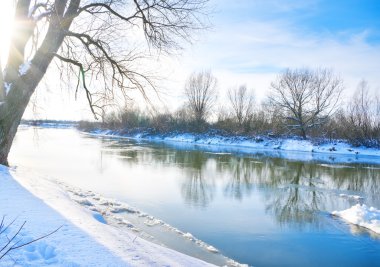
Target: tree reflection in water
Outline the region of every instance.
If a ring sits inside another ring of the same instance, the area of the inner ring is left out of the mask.
[[[180,191],[184,200],[189,206],[206,208],[214,199],[216,192],[220,191],[224,197],[241,200],[256,192],[262,195],[266,211],[273,216],[280,224],[291,223],[318,223],[320,211],[325,211],[343,201],[339,196],[339,192],[351,192],[364,195],[368,203],[373,203],[374,207],[380,205],[380,170],[364,164],[359,164],[343,166],[313,162],[301,162],[250,154],[237,154],[223,155],[202,151],[197,147],[190,149],[179,146],[172,147],[162,144],[136,144],[129,142],[112,142],[105,140],[102,145],[103,153],[118,154],[123,163],[133,165],[135,164],[175,168],[179,171]]]
[[[212,169],[213,164],[212,159],[208,158],[206,154],[199,151],[200,152],[182,153],[176,153],[175,159],[177,163],[180,162],[185,167],[183,173],[185,177],[181,186],[181,192],[184,199],[187,205],[197,207],[204,207],[208,206],[213,199],[216,186]]]
[[[202,207],[206,207],[212,200],[214,196],[214,190],[215,186],[211,184],[204,181],[201,170],[192,174],[193,175],[188,175],[185,180],[181,187],[181,191],[184,198],[186,202],[189,206]]]
[[[230,174],[223,191],[225,196],[235,199],[242,200],[245,196],[249,196],[251,194],[253,187],[253,177],[254,173],[252,170],[252,160],[248,158],[241,158],[228,156],[225,160],[229,160],[223,164],[222,158],[219,158],[218,171],[221,172],[229,172]]]
[[[282,175],[281,171],[275,176],[270,177],[270,181],[274,181],[276,185],[280,180],[283,186],[274,188],[276,189],[267,195],[267,201],[266,210],[273,213],[280,224],[291,222],[294,223],[318,223],[317,211],[324,210],[324,192],[316,190],[315,180],[315,168],[311,165],[307,166],[301,163],[294,166],[289,166]]]

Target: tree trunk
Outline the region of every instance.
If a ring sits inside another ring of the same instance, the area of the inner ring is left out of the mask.
[[[49,25],[44,39],[40,47],[36,52],[33,58],[29,63],[30,66],[25,73],[20,73],[20,66],[25,63],[24,51],[33,31],[35,25],[28,17],[28,12],[30,4],[30,0],[21,0],[17,2],[15,20],[21,25],[14,33],[11,44],[5,75],[0,77],[4,82],[1,81],[3,87],[7,86],[7,94],[3,93],[4,89],[0,90],[1,95],[0,100],[0,164],[8,165],[8,155],[20,121],[32,95],[45,74],[47,69],[65,38],[64,31],[69,29],[73,19],[79,6],[80,0],[71,0],[64,15],[66,5],[68,0],[55,1],[55,12],[51,15]]]
[[[306,131],[304,127],[302,126],[301,125],[301,130],[300,128],[302,138],[305,140],[307,139]]]
[[[42,78],[52,58],[46,57],[44,64],[38,67],[32,63],[28,72],[24,75],[18,75],[16,79],[14,79],[12,83],[8,83],[10,87],[9,92],[5,97],[5,101],[0,104],[0,164],[8,165],[8,155],[19,124],[31,97]]]
[[[42,52],[38,52],[30,64],[30,68],[25,75],[18,74],[16,79],[13,76],[11,80],[6,80],[10,87],[9,91],[5,98],[5,102],[0,102],[0,164],[8,165],[8,155],[19,124],[30,99],[36,88],[46,72],[48,67],[54,56],[52,53]],[[58,42],[62,43],[63,37],[58,39]],[[61,46],[56,44],[56,49],[54,52]]]
[[[8,155],[19,124],[28,102],[31,96],[25,96],[19,100],[14,97],[6,102],[6,104],[3,104],[3,108],[0,117],[0,164],[7,165],[8,167]]]

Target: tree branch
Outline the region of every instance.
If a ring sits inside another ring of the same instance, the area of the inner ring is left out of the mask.
[[[54,56],[62,61],[72,64],[78,67],[79,69],[78,84],[77,82],[76,93],[77,91],[79,86],[80,80],[81,77],[82,79],[82,84],[85,91],[86,95],[91,111],[96,119],[97,119],[97,113],[95,112],[92,97],[92,95],[88,88],[87,88],[85,76],[85,72],[82,64],[78,61],[72,59],[66,58],[62,56],[55,53],[54,52]]]

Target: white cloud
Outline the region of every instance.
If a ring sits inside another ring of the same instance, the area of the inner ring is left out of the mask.
[[[257,88],[259,97],[263,97],[270,83],[283,68],[312,67],[322,67],[331,68],[344,79],[348,93],[353,92],[357,84],[362,78],[367,79],[373,88],[380,88],[380,77],[379,73],[380,67],[380,46],[366,43],[367,31],[356,33],[345,32],[338,35],[333,35],[329,33],[307,34],[299,30],[297,26],[285,21],[251,21],[232,25],[220,25],[194,48],[185,53],[184,60],[174,68],[179,70],[176,76],[180,77],[193,70],[205,68],[212,68],[221,82],[219,83],[222,91],[232,85],[247,83],[250,87]]]

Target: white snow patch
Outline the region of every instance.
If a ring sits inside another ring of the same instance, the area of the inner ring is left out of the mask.
[[[340,217],[348,222],[359,226],[364,227],[380,235],[380,210],[378,210],[373,207],[368,207],[365,205],[357,204],[348,209],[341,211],[333,211],[332,214],[336,216]]]
[[[11,85],[13,84],[5,82],[4,85],[6,96],[8,94],[11,88]]]
[[[280,148],[280,149],[290,151],[299,151],[308,152],[312,152],[313,148],[313,146],[310,141],[304,140],[284,140]]]
[[[218,253],[219,251],[214,247],[210,245],[206,247],[207,250],[214,253]]]
[[[355,195],[343,194],[339,194],[340,197],[345,198],[359,200],[365,199],[361,196],[357,195]]]
[[[152,226],[159,225],[163,223],[161,220],[153,218],[151,220],[150,218],[147,220],[143,222],[148,226]]]
[[[81,199],[83,200],[78,200],[77,202],[82,205],[91,206],[92,206],[92,203],[87,199]]]
[[[231,155],[231,153],[225,152],[206,152],[207,154],[220,155]]]
[[[319,164],[319,166],[329,168],[341,169],[344,168],[353,168],[355,167],[343,165],[333,164]]]
[[[31,64],[31,63],[32,62],[28,61],[26,62],[21,65],[20,64],[19,70],[19,74],[20,76],[25,75],[30,68]]]
[[[194,238],[194,236],[190,233],[184,233],[183,236],[191,240],[195,239]]]

